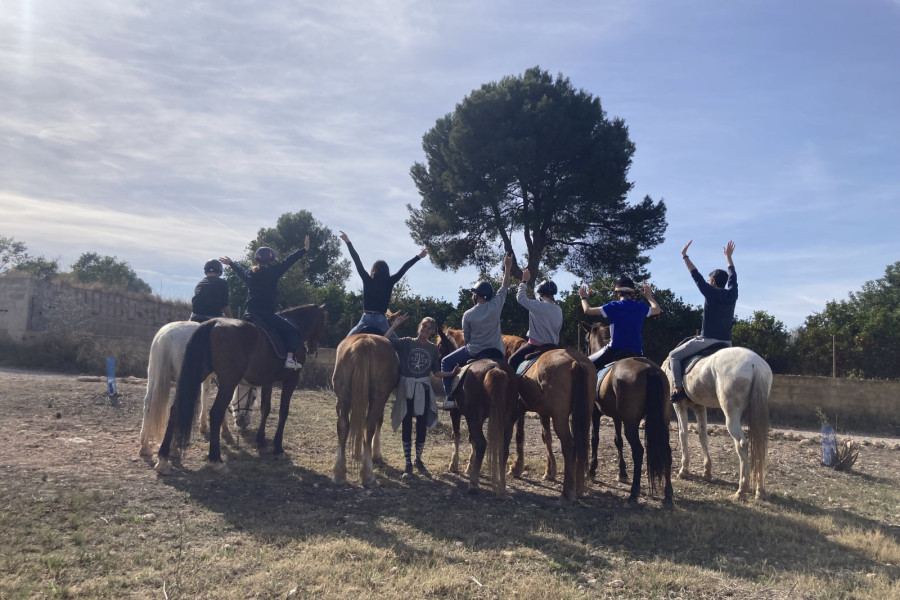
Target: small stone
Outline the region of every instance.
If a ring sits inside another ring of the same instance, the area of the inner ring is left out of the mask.
[[[621,579],[617,579],[612,581],[607,584],[607,587],[612,588],[621,588],[625,586],[625,582]]]

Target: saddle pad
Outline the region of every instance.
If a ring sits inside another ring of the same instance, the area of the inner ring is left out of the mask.
[[[606,375],[608,374],[612,367],[615,362],[613,362],[604,367],[598,371],[597,388],[597,393],[599,394],[601,384]]]
[[[536,362],[540,355],[541,354],[533,354],[528,357],[519,365],[517,369],[516,374],[520,376],[524,375],[529,368]]]
[[[464,378],[474,361],[470,361],[461,367],[460,371],[455,375],[451,384],[450,391],[448,397],[453,395],[457,389],[461,386]]]
[[[724,348],[731,347],[724,343],[717,343],[700,351],[700,352],[685,359],[683,363],[683,375],[685,375],[701,360]]]

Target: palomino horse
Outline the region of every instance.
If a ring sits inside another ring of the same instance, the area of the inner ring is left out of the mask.
[[[380,460],[380,444],[378,438],[388,397],[396,389],[400,375],[400,367],[396,352],[388,339],[380,335],[356,334],[346,338],[338,345],[332,382],[337,397],[336,408],[337,413],[338,451],[333,470],[333,482],[346,483],[346,444],[349,436],[352,459],[361,462],[360,478],[363,485],[369,487],[377,483],[373,468],[373,459]]]
[[[723,411],[727,428],[733,439],[740,465],[739,487],[733,499],[743,501],[754,486],[756,498],[765,498],[766,457],[769,422],[767,403],[773,378],[770,367],[760,356],[745,347],[728,347],[700,360],[684,378],[684,388],[689,398],[674,405],[678,421],[682,455],[680,478],[689,477],[688,422],[688,407],[693,410],[697,418],[698,431],[704,458],[704,478],[710,480],[712,469],[708,449],[707,422],[706,407],[719,407]],[[749,439],[745,437],[741,424],[741,416],[745,412],[749,429]],[[671,381],[671,372],[668,359],[663,366]]]
[[[458,473],[460,430],[461,418],[465,417],[468,429],[471,448],[466,473],[469,477],[468,493],[476,493],[481,469],[486,453],[493,490],[496,496],[502,499],[506,494],[505,466],[507,462],[514,424],[518,414],[517,398],[518,392],[517,377],[506,363],[490,359],[481,359],[472,363],[460,386],[456,390],[453,397],[458,408],[450,411],[454,448],[449,468],[451,472]],[[439,347],[441,354],[445,356],[456,349],[456,341],[439,328]],[[488,437],[483,436],[484,420],[488,420]],[[516,336],[503,336],[510,339]]]
[[[168,419],[171,400],[169,396],[172,385],[179,377],[187,343],[200,324],[192,321],[176,321],[163,326],[157,333],[152,341],[148,365],[147,389],[144,401],[142,426],[140,436],[140,456],[151,456],[163,436]],[[250,386],[238,385],[229,408],[234,417],[234,425],[244,430],[249,425],[250,417],[249,412],[255,399],[256,390]],[[209,432],[209,421],[207,409],[210,403],[210,394],[212,374],[201,385],[200,433],[206,436]],[[225,439],[231,441],[227,420],[222,421],[222,434]]]
[[[673,508],[673,492],[671,482],[672,455],[669,436],[669,424],[671,417],[668,381],[663,371],[652,361],[642,356],[617,360],[601,382],[597,395],[599,410],[594,412],[593,420],[591,475],[595,474],[599,436],[599,422],[601,413],[613,419],[615,430],[615,443],[618,453],[620,482],[627,483],[628,479],[623,453],[622,425],[632,451],[633,471],[628,506],[637,506],[640,489],[644,452],[639,433],[640,420],[644,419],[648,485],[651,495],[655,494],[658,483],[664,481],[663,508]],[[600,350],[606,342],[608,328],[595,323],[588,334],[588,343],[591,353]]]
[[[556,463],[552,446],[551,422],[560,441],[564,461],[563,498],[573,500],[585,494],[585,479],[587,472],[590,425],[596,387],[596,370],[588,357],[577,350],[565,349],[554,349],[542,353],[519,380],[519,393],[522,403],[516,429],[516,459],[510,469],[510,475],[520,477],[524,468],[524,416],[527,411],[536,412],[540,417],[542,425],[542,438],[547,448],[547,465],[543,479],[553,481],[556,477]]]
[[[284,368],[284,359],[277,355],[265,333],[255,325],[241,320],[220,318],[202,323],[188,343],[167,429],[158,453],[157,472],[168,473],[170,469],[168,458],[173,437],[177,437],[177,446],[187,448],[200,385],[213,371],[217,374],[218,392],[209,413],[210,423],[210,442],[208,458],[214,469],[221,471],[227,470],[221,458],[219,433],[228,401],[239,383],[244,382],[261,388],[260,411],[260,422],[257,434],[257,445],[261,448],[265,447],[265,424],[271,408],[272,389],[274,382],[281,381],[282,387],[279,420],[273,442],[275,456],[283,453],[283,433],[290,406],[290,400],[299,378],[299,371]],[[298,348],[295,357],[301,363],[305,362],[306,352],[317,352],[319,339],[324,334],[326,314],[324,305],[308,304],[279,313],[298,328],[306,342],[306,348]]]

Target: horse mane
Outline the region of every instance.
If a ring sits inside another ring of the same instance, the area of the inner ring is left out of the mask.
[[[586,341],[589,349],[591,348],[591,344],[593,336],[597,336],[599,339],[598,349],[610,343],[609,326],[598,322],[588,325],[587,327]]]

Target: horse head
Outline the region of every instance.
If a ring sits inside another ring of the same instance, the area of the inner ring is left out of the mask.
[[[308,353],[313,355],[317,352],[319,344],[324,336],[326,328],[327,314],[326,305],[307,304],[302,306],[291,308],[281,314],[292,323],[302,334],[305,340],[305,345]]]
[[[446,356],[458,348],[456,342],[450,337],[446,333],[443,327],[439,325],[437,331],[439,338],[437,345],[441,356]]]
[[[609,334],[609,327],[600,323],[594,323],[589,325],[585,325],[587,332],[585,336],[585,340],[589,349],[589,354],[599,350],[609,343],[610,339]]]

